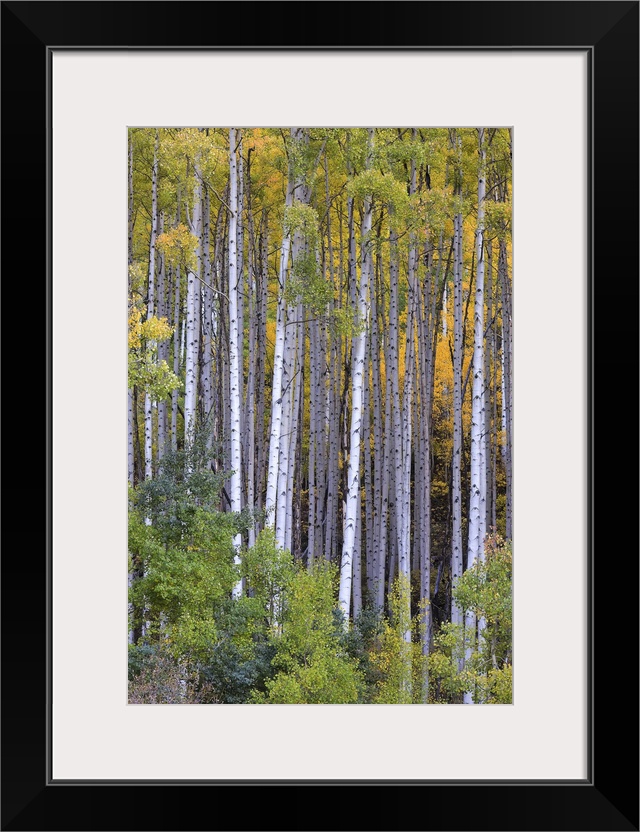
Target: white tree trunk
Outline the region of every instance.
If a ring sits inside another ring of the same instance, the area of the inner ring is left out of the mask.
[[[410,498],[412,442],[412,412],[414,344],[414,313],[413,309],[414,295],[413,290],[410,286],[408,303],[404,377],[404,384],[402,410],[401,451],[400,460],[401,468],[396,479],[396,490],[400,484],[399,492],[396,496],[396,503],[399,507],[398,520],[398,537],[399,573],[406,583],[405,597],[403,597],[404,619],[409,625],[410,616],[411,523]],[[410,628],[404,631],[404,642],[411,642]],[[413,270],[410,263],[410,275]]]
[[[452,591],[456,588],[463,571],[461,462],[462,448],[462,358],[463,354],[462,299],[462,214],[456,213],[454,220],[454,340],[453,371],[453,438],[452,461]],[[461,625],[463,620],[462,611],[452,598],[451,613],[451,623]]]
[[[242,499],[241,484],[242,480],[241,459],[241,430],[240,421],[241,399],[239,379],[240,368],[238,332],[239,328],[238,312],[237,234],[238,204],[238,192],[236,146],[236,132],[234,127],[229,129],[230,158],[230,204],[228,250],[228,259],[229,335],[229,358],[230,460],[231,465],[230,492],[231,511],[239,513],[242,509]],[[239,567],[242,536],[238,534],[232,539],[235,552],[234,563]],[[232,595],[237,599],[242,593],[242,580],[235,584]]]
[[[213,331],[213,312],[214,298],[212,288],[213,281],[211,265],[210,248],[210,203],[209,190],[205,188],[203,204],[202,267],[204,282],[201,287],[202,307],[202,371],[201,386],[205,420],[209,420],[212,415],[214,401],[213,380],[213,351],[212,347]],[[212,436],[209,432],[208,441],[210,447]]]
[[[375,601],[382,560],[382,570],[384,570],[384,553],[381,546],[380,529],[382,502],[382,490],[384,445],[382,419],[382,405],[380,383],[380,350],[378,334],[378,313],[376,296],[377,291],[372,285],[371,294],[371,341],[370,348],[372,372],[373,420],[374,453],[373,458],[373,508],[371,521],[373,525],[371,561],[371,570],[369,590],[371,599]]]
[[[244,399],[244,299],[245,291],[244,268],[244,227],[243,223],[244,201],[244,177],[242,137],[242,131],[237,129],[237,206],[236,217],[237,221],[236,230],[236,269],[238,290],[237,295],[237,346],[239,366],[238,380],[239,402],[240,400],[239,423],[241,450],[241,459],[246,460],[244,420],[245,416],[243,405]],[[244,470],[241,479],[241,500],[243,508],[246,503],[246,491],[244,487]]]
[[[180,291],[180,266],[178,265],[175,272],[175,291],[173,321],[174,330],[173,341],[173,370],[176,376],[180,377],[180,322],[181,314]],[[173,452],[177,451],[177,444],[178,432],[177,428],[178,414],[178,390],[176,387],[172,392],[171,446]]]
[[[402,461],[403,455],[402,432],[402,414],[399,381],[399,323],[398,292],[399,270],[396,231],[390,233],[390,251],[389,280],[390,284],[389,339],[389,365],[388,370],[391,380],[391,410],[393,425],[392,487],[391,491],[394,534],[392,538],[393,550],[398,553],[398,558],[402,558],[402,516],[403,498]]]
[[[354,620],[358,617],[362,609],[362,571],[361,573],[362,557],[361,545],[362,537],[361,490],[359,490],[357,496],[356,519],[356,529],[354,543],[353,566],[353,607],[352,612]]]
[[[258,300],[259,318],[257,325],[258,360],[257,375],[257,389],[258,393],[256,425],[258,433],[257,466],[257,507],[260,511],[263,507],[263,490],[266,486],[266,468],[265,461],[268,456],[268,440],[264,426],[265,398],[264,394],[266,370],[266,340],[268,273],[268,237],[265,214],[263,213],[260,240],[260,259]]]
[[[316,357],[318,348],[317,337],[317,321],[310,321],[308,326],[309,334],[309,362],[310,384],[309,425],[308,496],[308,535],[307,562],[310,569],[313,565],[315,554],[315,535],[317,504],[316,506],[316,485],[317,429],[317,398],[318,378],[316,362]]]
[[[362,438],[363,448],[363,461],[365,508],[365,569],[368,590],[371,588],[372,578],[372,569],[371,560],[373,552],[373,493],[372,470],[371,433],[370,351],[368,343],[365,349]],[[358,614],[354,608],[354,617]]]
[[[155,134],[154,153],[152,169],[152,190],[151,229],[149,251],[148,287],[147,321],[155,315],[155,266],[156,244],[158,229],[157,191],[158,169],[158,156],[159,134],[156,129]],[[145,420],[144,425],[145,447],[145,479],[150,479],[153,475],[153,400],[148,390],[145,394]]]
[[[294,516],[293,512],[294,478],[296,474],[296,461],[298,446],[298,435],[300,428],[300,418],[304,365],[304,329],[302,305],[298,304],[295,319],[299,322],[295,325],[296,335],[296,346],[295,350],[296,358],[294,378],[293,402],[291,411],[288,459],[288,480],[289,484],[286,495],[285,530],[285,543],[284,548],[293,553]],[[300,494],[300,489],[296,489],[298,498]],[[298,510],[298,525],[300,519]]]
[[[363,250],[356,307],[358,331],[353,339],[352,358],[352,401],[348,466],[342,553],[340,573],[339,604],[343,613],[345,626],[348,627],[350,613],[356,528],[360,479],[360,456],[366,336],[369,312],[369,290],[371,259],[371,246],[370,239],[372,216],[371,199],[367,198],[364,203],[364,210],[361,230]],[[369,128],[369,167],[373,140],[373,129]]]
[[[431,598],[431,429],[433,396],[432,387],[434,356],[434,342],[437,335],[438,323],[435,312],[436,287],[432,280],[432,255],[425,253],[426,277],[423,290],[418,281],[419,295],[419,358],[418,362],[419,378],[417,385],[420,391],[421,415],[416,427],[419,433],[419,481],[420,505],[419,519],[416,525],[420,539],[420,599],[425,604],[422,634],[422,654],[427,657],[430,652],[432,621]],[[429,695],[429,683],[428,668],[425,668],[423,679],[423,692],[422,701],[427,704]]]
[[[506,379],[505,339],[505,326],[503,320],[501,326],[501,341],[502,345],[501,356],[501,399],[502,403],[501,414],[502,444],[502,452],[503,458],[506,457],[507,445],[506,437],[507,427],[507,410]],[[502,312],[504,319],[504,308]]]
[[[292,323],[295,313],[294,307],[289,306],[287,312],[288,325],[286,326],[282,380],[280,440],[277,489],[275,534],[277,547],[285,548],[287,511],[287,493],[291,486],[289,475],[289,457],[291,424],[295,367],[295,327]]]
[[[467,568],[471,568],[477,561],[484,562],[484,541],[486,530],[486,489],[485,444],[484,330],[484,224],[486,183],[484,137],[484,131],[481,127],[479,131],[480,165],[478,177],[478,212],[475,244],[476,256],[476,276],[474,298],[474,335],[471,440],[470,500],[469,513],[469,535],[467,561]],[[476,626],[482,631],[484,622],[476,622],[475,613],[467,612],[465,619],[465,631],[474,639]],[[464,703],[469,704],[473,702],[473,692],[465,692]],[[471,653],[468,647],[467,656]]]
[[[270,446],[265,507],[267,514],[267,524],[275,527],[276,544],[280,547],[285,546],[288,501],[288,489],[292,488],[296,454],[290,454],[290,432],[292,425],[291,409],[294,401],[292,386],[295,369],[295,346],[296,334],[293,322],[295,311],[294,306],[285,307],[285,292],[291,245],[291,235],[285,226],[280,259],[280,281],[274,357]],[[301,179],[291,163],[284,211],[293,204],[294,189],[301,188],[304,193]],[[290,134],[293,148],[297,147],[306,134],[302,128],[291,128]],[[300,250],[301,244],[301,232],[295,231],[293,243],[293,261]]]
[[[327,499],[324,553],[325,559],[332,560],[337,547],[339,499],[338,495],[339,473],[340,402],[340,368],[342,349],[342,338],[338,331],[332,336],[331,357],[331,365],[329,382],[330,392],[330,422],[328,444]],[[342,222],[337,225],[340,233],[338,276],[339,299],[342,297],[343,269],[342,242]],[[332,309],[336,308],[335,300],[332,300]]]
[[[134,483],[135,458],[134,445],[134,407],[133,390],[128,388],[128,482],[132,487]]]
[[[415,340],[414,325],[416,290],[417,252],[414,237],[410,244],[408,268],[408,283],[409,287],[405,345],[404,384],[402,406],[401,454],[399,476],[396,476],[396,500],[400,510],[398,517],[399,541],[399,574],[403,577],[405,585],[403,600],[403,616],[408,628],[404,632],[404,641],[409,643],[411,639],[410,623],[411,619],[410,602],[411,538],[411,472],[412,450],[412,408]],[[415,165],[412,161],[410,193],[416,193],[416,178]]]
[[[252,513],[255,506],[255,493],[254,488],[255,474],[255,395],[257,313],[257,284],[256,280],[257,266],[255,259],[255,236],[253,218],[250,201],[248,207],[249,246],[253,254],[248,257],[249,277],[249,297],[248,301],[249,327],[249,356],[246,398],[246,412],[245,423],[246,439],[245,443],[246,453],[247,506]],[[255,524],[252,517],[249,524],[248,535],[248,547],[253,547],[255,543]]]
[[[153,401],[150,394],[146,391],[145,396],[145,410],[144,433],[145,441],[144,445],[145,453],[145,479],[151,479],[153,475],[152,441],[153,431]]]
[[[485,407],[485,450],[484,454],[486,482],[485,491],[486,497],[485,516],[485,530],[490,530],[492,526],[492,518],[494,514],[493,497],[493,485],[494,467],[492,463],[493,457],[493,411],[496,395],[492,393],[491,384],[492,380],[491,365],[494,337],[493,313],[492,242],[485,240],[485,292],[487,325],[484,357]]]
[[[340,343],[340,336],[336,335],[332,348],[332,361],[333,377],[330,381],[331,393],[331,419],[329,441],[329,452],[327,486],[327,504],[324,554],[326,559],[332,559],[337,543],[337,520],[339,501],[338,495],[339,473],[340,399],[339,383],[341,350]]]
[[[194,200],[191,222],[191,232],[198,239],[197,254],[197,260],[195,270],[189,270],[187,277],[187,306],[185,360],[185,393],[184,414],[185,450],[191,446],[195,429],[198,383],[198,368],[200,329],[200,293],[201,247],[201,184],[199,167],[196,162],[195,169]]]
[[[512,482],[513,478],[512,465],[513,407],[512,376],[512,315],[511,292],[508,270],[506,243],[501,239],[499,249],[499,261],[498,270],[501,289],[502,318],[503,324],[502,353],[502,399],[503,403],[502,414],[504,437],[504,458],[506,481],[506,538],[511,540],[513,535],[512,522]]]
[[[397,354],[397,338],[394,343],[390,314],[389,327],[385,336],[384,317],[381,329],[383,336],[386,367],[384,437],[380,513],[379,550],[377,580],[376,607],[381,610],[384,604],[385,584],[389,535],[389,526],[395,517],[395,510],[391,502],[391,518],[390,516],[390,502],[392,498],[392,477],[395,458],[394,437],[392,432],[394,428],[393,419],[393,378],[394,374],[392,370]],[[393,284],[391,290],[391,304],[395,304],[395,332],[397,335],[397,300]]]
[[[389,533],[390,472],[394,455],[392,431],[391,406],[391,381],[389,372],[387,372],[386,386],[385,423],[383,457],[383,468],[381,490],[380,519],[378,569],[376,575],[376,607],[381,610],[384,604],[385,579]]]
[[[167,448],[167,434],[168,430],[167,403],[166,399],[162,398],[157,403],[157,453],[158,467],[162,466],[161,461]],[[167,296],[167,279],[165,257],[160,253],[158,265],[157,316],[169,320]],[[167,339],[163,339],[158,346],[158,360],[168,364],[169,352],[169,343]],[[162,234],[164,230],[164,214],[160,211],[158,223],[158,233]]]
[[[447,339],[448,329],[448,323],[447,318],[448,314],[447,305],[448,296],[447,291],[447,284],[445,283],[443,291],[442,310],[442,333],[443,339]]]
[[[288,271],[291,239],[289,234],[285,228],[282,242],[279,273],[279,286],[273,371],[271,411],[271,422],[265,504],[266,526],[273,528],[276,523],[276,511],[282,419],[283,376],[284,368],[286,323],[286,304],[284,296]],[[292,186],[290,181],[287,191],[286,208],[292,205]]]

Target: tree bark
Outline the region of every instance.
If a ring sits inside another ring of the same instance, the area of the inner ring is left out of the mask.
[[[173,318],[174,333],[173,338],[173,371],[176,376],[180,377],[180,337],[181,315],[180,276],[180,265],[178,264],[175,270],[175,276]],[[176,387],[172,392],[171,444],[172,451],[177,451],[178,443],[178,398],[179,392]]]
[[[200,279],[202,255],[201,246],[202,217],[201,196],[201,174],[197,161],[194,170],[195,178],[193,196],[193,208],[190,222],[191,232],[197,239],[196,266],[188,270],[187,277],[186,343],[185,352],[185,395],[184,412],[185,450],[189,449],[192,443],[196,426],[196,415],[198,388],[198,371],[199,357],[201,302]]]
[[[158,466],[160,467],[162,459],[167,449],[168,424],[167,401],[164,397],[157,402],[157,452]],[[169,320],[167,296],[167,275],[164,255],[160,253],[158,265],[158,288],[157,299],[158,317]],[[158,360],[168,366],[169,352],[169,339],[163,339],[158,346]],[[164,215],[160,211],[158,228],[161,235],[164,231]]]
[[[246,487],[246,504],[252,515],[248,530],[248,547],[253,547],[255,543],[255,523],[253,519],[253,514],[255,507],[255,458],[256,454],[255,429],[255,383],[256,349],[258,323],[257,314],[257,281],[258,267],[255,248],[255,233],[250,191],[248,187],[247,192],[247,209],[249,238],[248,265],[248,364],[245,413]],[[250,169],[248,165],[247,179],[250,184]]]
[[[343,614],[345,626],[348,626],[350,614],[357,515],[360,484],[360,457],[366,333],[369,314],[369,302],[368,298],[371,266],[371,244],[370,237],[372,217],[371,198],[365,198],[361,231],[363,251],[356,307],[357,311],[357,334],[353,337],[352,352],[352,401],[348,466],[342,553],[340,573],[339,604]],[[369,128],[368,135],[368,158],[367,167],[370,167],[373,147],[373,129]]]
[[[476,274],[474,297],[474,338],[471,437],[471,450],[469,524],[469,535],[467,561],[467,568],[471,568],[475,563],[484,561],[484,542],[486,531],[486,474],[485,451],[485,398],[484,375],[484,279],[485,263],[483,239],[484,235],[486,156],[484,144],[484,129],[479,128],[479,146],[480,164],[478,176],[478,210],[475,240]],[[477,626],[479,630],[485,629],[483,620],[476,622],[476,615],[468,610],[465,617],[465,633],[470,639],[475,640]],[[464,704],[473,704],[473,691],[467,691],[464,695]],[[471,647],[467,647],[466,658],[471,655]]]
[[[508,269],[506,242],[501,240],[499,246],[499,276],[501,295],[503,338],[502,348],[503,378],[502,388],[504,443],[504,458],[506,481],[506,522],[505,537],[510,540],[513,536],[512,519],[513,511],[512,480],[513,482],[512,463],[513,407],[512,378],[512,321],[511,290]]]
[[[462,270],[462,215],[458,211],[454,218],[454,304],[453,419],[452,486],[452,577],[451,581],[452,595],[463,572],[462,525],[462,494],[461,475],[462,453],[462,368],[463,346],[462,307]],[[452,624],[462,625],[462,611],[452,596],[451,617]]]
[[[236,130],[230,127],[229,133],[230,203],[228,253],[229,343],[230,442],[231,465],[230,492],[231,511],[239,513],[242,509],[241,483],[242,479],[241,456],[241,436],[240,413],[241,409],[240,376],[238,300],[239,292],[239,277],[237,267],[237,224],[239,211],[236,150]],[[234,536],[233,544],[235,552],[234,563],[240,567],[240,553],[242,538],[239,533]],[[242,595],[242,582],[240,579],[235,585],[232,594],[235,599]]]
[[[156,243],[158,228],[158,217],[157,194],[159,133],[157,129],[155,132],[154,151],[152,169],[152,189],[151,228],[149,250],[148,284],[147,293],[147,321],[155,315],[155,299]],[[144,407],[145,413],[144,432],[145,438],[145,479],[151,479],[153,475],[153,403],[151,393],[146,390]]]
[[[271,420],[266,494],[265,501],[266,525],[273,528],[276,524],[276,510],[282,424],[283,379],[285,356],[286,314],[287,310],[285,296],[291,241],[291,236],[285,227],[283,234],[280,259],[276,335],[273,365]],[[284,211],[293,204],[293,182],[290,170]]]

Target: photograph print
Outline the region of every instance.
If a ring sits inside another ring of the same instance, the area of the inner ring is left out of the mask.
[[[132,127],[128,130],[128,703],[135,704],[506,704],[512,703],[512,400],[512,131],[507,127],[344,128]]]

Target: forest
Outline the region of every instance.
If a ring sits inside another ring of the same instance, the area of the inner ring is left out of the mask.
[[[509,128],[144,128],[128,130],[128,636],[129,704],[507,704],[512,702],[512,136]]]

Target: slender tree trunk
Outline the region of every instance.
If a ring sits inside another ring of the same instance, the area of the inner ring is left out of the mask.
[[[366,335],[369,313],[369,302],[368,298],[371,266],[371,246],[370,237],[372,218],[371,198],[365,198],[361,232],[363,251],[357,300],[358,330],[353,339],[352,354],[352,401],[349,454],[347,477],[347,497],[345,503],[345,510],[339,593],[339,603],[344,616],[345,626],[348,626],[350,613],[357,514],[360,485],[360,455]],[[373,142],[373,129],[369,128],[367,167],[370,167]]]
[[[159,467],[167,448],[168,424],[167,401],[163,396],[157,403],[157,456]],[[159,255],[158,272],[158,316],[163,319],[169,320],[167,293],[167,279],[165,258],[163,254]],[[158,346],[158,360],[168,366],[169,352],[169,339],[163,339]],[[159,234],[164,233],[164,215],[161,211],[159,218]]]
[[[310,384],[309,419],[309,433],[308,486],[308,528],[307,561],[308,567],[312,568],[315,556],[315,532],[317,507],[316,502],[316,485],[315,481],[316,473],[317,439],[317,400],[318,376],[316,360],[317,350],[317,321],[313,320],[308,323],[309,339],[309,362]]]
[[[392,414],[391,373],[387,369],[386,378],[385,421],[381,493],[379,548],[377,579],[376,606],[381,611],[384,605],[385,577],[388,551],[389,529],[389,516],[392,461],[395,455],[394,443],[392,433]]]
[[[484,371],[485,393],[485,441],[486,509],[485,530],[491,530],[494,512],[493,497],[493,481],[495,474],[493,463],[493,450],[492,446],[493,432],[493,403],[495,399],[495,393],[492,389],[492,381],[491,366],[493,350],[494,331],[493,316],[493,286],[492,273],[493,269],[492,244],[491,240],[485,240],[485,255],[486,259],[485,276],[485,291],[487,322],[487,326],[485,330]]]
[[[443,294],[442,311],[442,333],[443,339],[447,339],[448,329],[448,313],[447,304],[448,298],[447,289],[447,285],[445,282]]]
[[[396,479],[396,487],[400,484],[400,495],[396,495],[396,503],[400,508],[398,518],[399,546],[399,573],[407,584],[403,588],[404,619],[408,625],[411,619],[410,612],[411,520],[411,488],[412,432],[412,413],[414,345],[414,294],[413,289],[410,285],[407,316],[403,400],[402,405],[401,456],[401,468]],[[411,642],[411,632],[408,628],[404,633],[405,642]],[[413,270],[410,264],[410,275]]]
[[[223,464],[223,448],[226,437],[224,433],[224,407],[223,394],[225,370],[225,348],[226,308],[225,303],[227,292],[228,274],[225,270],[225,253],[228,243],[227,230],[228,224],[229,182],[227,181],[223,198],[220,202],[216,217],[213,250],[210,260],[210,275],[212,291],[212,314],[210,322],[211,344],[211,382],[210,439],[212,454],[211,466],[216,472]]]
[[[246,450],[243,446],[245,434],[244,427],[244,412],[243,408],[244,398],[244,301],[245,291],[244,268],[244,169],[242,133],[239,129],[236,134],[237,139],[237,240],[236,255],[237,259],[236,268],[238,290],[237,295],[237,312],[238,316],[237,331],[237,351],[239,367],[238,378],[238,389],[240,406],[239,417],[239,425],[242,460],[246,459]],[[244,475],[241,479],[241,500],[244,507],[246,492],[243,487]]]
[[[133,176],[133,148],[132,133],[130,129],[128,132],[128,264],[130,267],[133,263],[133,244],[134,222],[134,199]],[[129,289],[131,288],[129,279]]]
[[[135,465],[134,442],[134,404],[133,389],[129,387],[128,392],[128,481],[131,486],[134,486]]]
[[[362,535],[361,493],[359,490],[357,497],[356,520],[356,529],[354,543],[353,570],[353,603],[352,612],[354,621],[358,617],[362,609],[362,574],[361,570],[362,562],[362,553],[361,549]]]
[[[174,303],[173,318],[174,333],[173,338],[173,371],[176,376],[180,377],[180,329],[181,317],[180,276],[180,266],[177,264],[175,272]],[[171,446],[173,452],[177,451],[178,431],[177,427],[178,419],[178,398],[179,392],[177,388],[172,391]]]
[[[339,333],[333,337],[332,352],[332,366],[333,374],[330,379],[331,397],[331,418],[329,437],[329,453],[327,483],[327,501],[324,555],[326,559],[332,560],[337,547],[337,520],[339,504],[339,448],[340,426],[340,376],[341,354],[341,339]]]
[[[304,380],[304,365],[305,361],[304,338],[304,329],[302,305],[300,303],[295,314],[298,322],[295,326],[296,335],[294,385],[292,410],[288,458],[289,458],[288,475],[289,486],[286,495],[285,540],[285,548],[293,552],[294,513],[293,508],[294,490],[297,497],[297,512],[298,526],[300,519],[300,504],[301,488],[295,489],[294,482],[296,471],[299,465],[296,468],[299,447],[298,436],[301,431],[300,425],[302,421],[301,412],[302,392]]]
[[[502,376],[503,426],[505,439],[504,450],[504,458],[506,481],[506,528],[505,535],[507,539],[511,540],[513,535],[512,522],[513,506],[512,487],[513,476],[512,469],[513,402],[512,383],[512,321],[511,292],[508,269],[506,242],[501,240],[499,246],[499,275],[501,294],[503,332],[502,347],[502,359],[503,363]]]
[[[248,297],[248,368],[246,398],[245,423],[246,439],[245,443],[246,457],[247,507],[253,513],[255,506],[255,379],[256,353],[257,319],[256,311],[257,297],[257,283],[256,276],[258,272],[255,247],[255,234],[250,191],[248,191],[248,212],[249,247],[248,266],[249,275],[248,286],[249,290]],[[248,536],[249,547],[253,547],[255,543],[255,524],[252,518],[249,523]],[[250,173],[248,169],[248,182],[250,182]]]
[[[387,570],[387,560],[389,560],[389,576],[391,572],[388,542],[390,538],[390,527],[395,517],[392,483],[395,449],[393,431],[395,426],[393,418],[394,414],[393,391],[394,378],[397,386],[397,376],[393,373],[394,361],[397,367],[397,285],[393,283],[393,268],[390,274],[390,305],[389,326],[385,327],[382,285],[383,287],[382,273],[380,277],[380,303],[376,304],[376,317],[380,317],[380,324],[376,320],[376,329],[386,334],[384,338],[384,350],[386,371],[385,390],[384,442],[383,449],[379,536],[379,553],[377,579],[376,608],[381,611],[384,607],[385,577]]]
[[[187,295],[185,369],[185,391],[184,414],[185,446],[187,450],[191,447],[195,431],[198,388],[198,375],[200,328],[200,301],[201,297],[200,286],[200,279],[202,255],[201,239],[202,221],[201,192],[201,176],[199,166],[196,161],[193,206],[191,221],[191,232],[196,238],[198,242],[195,268],[188,271],[187,276]]]
[[[203,355],[201,379],[202,396],[205,420],[208,425],[212,421],[214,402],[213,369],[213,321],[214,307],[213,278],[211,264],[210,241],[210,202],[209,189],[205,187],[203,205],[203,235],[202,269],[204,276],[204,283],[201,287],[203,313],[202,328],[202,351]],[[212,426],[208,426],[208,442],[211,447],[213,440],[213,433]]]
[[[399,533],[399,572],[405,583],[403,587],[403,617],[407,627],[404,633],[404,639],[408,644],[411,640],[410,624],[411,620],[410,598],[411,544],[411,476],[412,454],[412,411],[415,343],[415,314],[417,258],[415,235],[412,235],[410,241],[408,271],[408,301],[405,346],[404,384],[402,406],[401,467],[400,477],[396,477],[396,489],[401,482],[400,498],[396,503],[402,507],[398,519]],[[416,175],[415,164],[412,160],[411,166],[410,195],[416,192]],[[410,693],[410,666],[408,666],[405,685]]]
[[[144,465],[143,454],[143,450],[140,438],[139,409],[139,394],[137,386],[133,387],[133,422],[134,444],[135,468],[136,473],[135,478],[136,483],[143,479]]]
[[[400,397],[399,376],[399,325],[398,292],[399,272],[397,242],[397,234],[393,229],[390,234],[390,273],[389,277],[390,291],[389,326],[389,353],[388,372],[391,378],[391,402],[393,425],[393,460],[392,499],[394,527],[395,532],[392,538],[393,550],[397,552],[399,561],[403,556],[401,551],[403,494],[402,489],[403,482],[402,477],[403,447],[402,436],[402,413]]]
[[[419,318],[419,382],[421,405],[420,434],[420,521],[417,526],[420,537],[420,597],[424,607],[424,613],[422,635],[422,654],[426,657],[430,652],[432,625],[431,592],[431,438],[435,343],[438,319],[435,308],[435,299],[437,287],[433,285],[432,278],[433,260],[431,254],[427,252],[425,256],[426,266],[426,275],[423,289],[420,293],[419,304],[421,311]],[[429,694],[429,683],[428,670],[425,670],[423,681],[423,702],[427,703]]]
[[[267,484],[265,502],[266,524],[273,528],[276,524],[276,511],[279,465],[282,425],[283,378],[285,358],[286,312],[287,308],[284,294],[285,292],[291,242],[290,234],[285,227],[281,248],[275,346],[273,364],[272,399],[271,404],[271,424],[268,461]],[[286,197],[285,210],[292,205],[293,185],[290,174]]]
[[[241,463],[241,429],[240,420],[241,400],[240,385],[239,328],[238,311],[239,277],[237,269],[237,223],[239,210],[237,172],[236,141],[236,128],[229,129],[230,158],[230,201],[228,255],[229,282],[228,286],[229,324],[229,367],[231,468],[230,493],[231,510],[238,513],[242,510],[241,493],[242,472]],[[234,563],[239,567],[242,536],[238,533],[234,538],[233,543],[235,552]],[[233,588],[233,597],[238,598],[242,593],[242,583],[240,579]]]
[[[318,326],[320,346],[317,362],[318,366],[319,392],[318,397],[318,418],[316,448],[316,501],[317,511],[315,521],[315,548],[314,555],[316,559],[323,555],[323,539],[326,522],[326,497],[328,466],[328,441],[330,414],[330,402],[328,384],[327,359],[329,347],[328,332],[324,322],[319,321]]]
[[[462,285],[462,214],[456,213],[454,221],[454,303],[453,414],[452,490],[452,595],[463,572],[462,523],[462,489],[461,476],[462,454],[462,368],[463,346],[462,305],[463,290]],[[459,625],[463,623],[462,611],[452,596],[451,619],[453,624]]]
[[[364,474],[365,516],[365,562],[366,582],[368,593],[371,589],[373,568],[371,562],[373,550],[373,492],[371,438],[370,375],[370,360],[368,344],[365,353],[363,407],[363,427],[362,431]]]
[[[370,558],[369,595],[370,601],[377,606],[377,585],[380,579],[381,568],[380,561],[384,561],[384,553],[381,549],[380,531],[382,496],[382,478],[384,447],[382,419],[382,406],[380,384],[380,362],[378,328],[378,289],[380,282],[379,275],[371,290],[371,318],[370,357],[372,373],[373,422],[373,484],[372,505],[370,521],[372,525],[371,544],[371,552],[366,554]],[[376,273],[380,268],[380,255],[376,259]]]
[[[155,313],[156,297],[155,299],[156,243],[158,231],[158,216],[157,195],[159,134],[157,129],[155,135],[154,152],[152,170],[152,190],[151,229],[149,251],[148,285],[147,306],[147,320],[151,319]],[[153,475],[153,403],[150,391],[145,391],[145,421],[144,425],[145,439],[145,479],[151,479]]]
[[[281,548],[285,548],[287,508],[287,494],[292,484],[289,479],[290,457],[290,433],[292,425],[293,390],[295,370],[295,328],[294,322],[295,308],[288,305],[287,312],[287,318],[288,324],[285,331],[284,354],[282,380],[281,413],[281,424],[277,492],[275,532],[277,545]]]
[[[264,492],[266,485],[266,473],[265,461],[268,455],[268,444],[266,440],[265,421],[266,345],[267,292],[268,288],[268,237],[266,217],[266,212],[263,212],[260,242],[260,259],[258,303],[257,342],[261,347],[258,351],[257,382],[258,399],[257,404],[257,428],[258,432],[257,471],[258,484],[257,493],[257,507],[260,511],[263,506]]]
[[[331,419],[329,437],[329,454],[327,480],[327,501],[325,539],[325,558],[332,561],[337,558],[338,545],[338,519],[340,500],[338,491],[340,478],[339,466],[340,450],[340,431],[341,409],[340,389],[341,385],[340,370],[342,362],[342,338],[339,330],[332,337],[332,355],[330,380],[331,396]],[[342,308],[341,302],[343,293],[344,273],[343,234],[342,214],[338,220],[339,245],[338,250],[338,308]],[[332,309],[334,304],[332,300]]]
[[[486,504],[485,431],[484,348],[484,278],[485,264],[483,238],[484,234],[485,192],[486,188],[485,173],[484,129],[480,128],[479,136],[480,167],[478,177],[478,212],[475,244],[476,254],[476,275],[474,305],[474,335],[471,442],[471,453],[469,525],[469,537],[467,561],[467,568],[471,568],[478,561],[484,561],[484,542],[486,530]],[[475,642],[476,628],[484,629],[484,621],[476,622],[475,614],[468,610],[465,617],[465,637]],[[473,692],[469,691],[464,694],[464,704],[471,704],[473,700]],[[467,647],[467,659],[471,654],[472,647]]]
[[[280,404],[280,441],[277,486],[275,534],[278,547],[286,547],[286,541],[291,539],[291,529],[287,530],[287,521],[291,522],[291,502],[295,477],[295,453],[291,453],[291,434],[296,419],[293,409],[295,404],[296,364],[297,320],[301,319],[292,303],[290,298],[286,316]],[[309,194],[302,175],[296,171],[294,164],[292,172],[295,183],[293,189],[300,204],[308,202]],[[305,252],[305,243],[302,231],[297,227],[293,233],[292,248],[292,263],[296,264],[298,260]],[[292,154],[306,142],[307,136],[303,128],[291,128]]]

